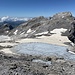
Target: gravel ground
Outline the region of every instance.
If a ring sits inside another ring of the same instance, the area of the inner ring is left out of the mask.
[[[1,52],[0,53],[0,75],[75,75],[75,61],[68,61],[63,59],[65,58],[53,56],[45,57],[39,56],[25,55],[8,55]],[[47,61],[51,61],[51,64],[47,64],[42,62],[33,62],[33,60],[38,60]]]

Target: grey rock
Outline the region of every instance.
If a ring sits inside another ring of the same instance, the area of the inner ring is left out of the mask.
[[[46,36],[50,36],[51,35],[50,31],[52,31],[54,29],[58,28],[62,28],[69,29],[70,26],[71,28],[71,24],[74,20],[74,18],[71,13],[72,12],[60,12],[62,13],[58,13],[53,16],[54,17],[46,18],[42,16],[40,17],[36,17],[20,25],[16,28],[15,28],[10,32],[9,33],[10,36],[14,36],[19,38],[23,38],[21,37],[26,38],[35,38],[43,35]],[[62,33],[63,36],[67,36],[68,32],[67,30],[65,33]],[[37,33],[43,33],[39,35],[37,35],[35,34],[39,34]],[[44,34],[45,33],[42,32],[49,32]],[[13,33],[16,32],[16,34]]]
[[[8,55],[0,52],[0,57],[1,55],[0,60],[0,75],[75,75],[75,61],[70,60],[72,61],[69,60],[69,61],[56,57],[57,60],[52,61],[52,64],[50,65],[48,65],[40,63],[32,62],[31,59],[35,59],[33,58],[38,59],[39,58],[40,60],[40,56],[36,57],[38,56],[33,56],[29,55],[31,56],[27,55],[28,56],[24,55]],[[45,59],[49,57],[47,57],[43,57],[43,61],[44,59],[47,60]],[[6,57],[8,58],[3,58]],[[9,58],[10,57],[12,58]],[[42,57],[41,58],[42,60]],[[28,59],[30,60],[27,60]]]
[[[72,16],[71,12],[60,12],[62,13],[58,13],[53,16],[54,19],[62,18],[71,17],[72,17]]]
[[[71,24],[71,28],[69,29],[69,33],[68,37],[71,42],[75,43],[75,22],[74,22],[72,23]]]

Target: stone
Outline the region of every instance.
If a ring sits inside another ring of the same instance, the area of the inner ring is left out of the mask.
[[[71,29],[70,27],[68,37],[71,42],[75,43],[75,22],[72,22],[71,25]]]

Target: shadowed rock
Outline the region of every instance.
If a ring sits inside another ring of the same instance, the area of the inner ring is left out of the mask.
[[[68,36],[69,40],[75,44],[75,22],[74,22],[72,23],[71,24],[71,28],[69,30],[69,35]]]

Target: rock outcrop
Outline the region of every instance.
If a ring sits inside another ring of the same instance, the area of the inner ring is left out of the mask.
[[[71,17],[72,17],[72,16],[71,12],[60,12],[62,13],[58,13],[53,16],[54,19],[62,18]]]
[[[71,28],[69,30],[69,35],[68,36],[69,40],[75,44],[75,22],[74,22],[72,23],[71,24]]]
[[[12,26],[6,23],[7,24],[3,24],[1,27],[0,25],[0,35],[6,35],[14,28]]]

